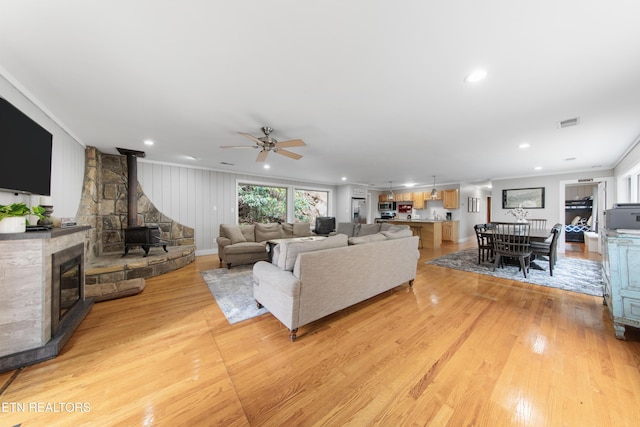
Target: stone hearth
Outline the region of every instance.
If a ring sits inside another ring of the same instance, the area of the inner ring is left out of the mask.
[[[85,294],[89,297],[93,297],[95,302],[135,295],[145,288],[145,278],[154,277],[181,268],[195,260],[195,246],[173,246],[168,248],[168,254],[160,248],[152,248],[146,258],[141,256],[144,252],[140,249],[131,251],[131,255],[124,257],[119,253],[106,254],[93,260],[85,269]]]

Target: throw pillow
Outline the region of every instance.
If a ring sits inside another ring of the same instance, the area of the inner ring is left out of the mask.
[[[339,247],[347,246],[347,236],[343,234],[327,237],[326,239],[301,242],[284,242],[278,245],[280,249],[278,260],[278,267],[284,270],[292,271],[299,253],[309,252],[314,251]]]
[[[387,231],[381,232],[387,239],[396,239],[410,237],[413,235],[412,231],[409,229],[403,229],[395,232],[391,231]]]
[[[336,230],[336,234],[344,234],[348,236],[348,237],[352,237],[354,234],[355,223],[345,222],[339,222]]]
[[[243,242],[247,241],[238,225],[221,225],[225,235],[229,238],[232,244]]]
[[[294,237],[294,224],[288,223],[283,223],[281,224],[284,238],[290,238]]]
[[[293,226],[293,233],[294,237],[306,237],[311,236],[311,234],[310,223],[306,222],[301,222],[303,223],[294,223]]]
[[[241,225],[240,229],[245,238],[247,242],[255,242],[255,227],[254,223],[249,225]]]
[[[388,223],[382,223],[381,226],[380,231],[387,231],[396,232],[405,229],[409,229],[409,225],[396,225]]]
[[[375,234],[379,232],[380,232],[380,224],[360,224],[360,228],[358,233],[357,234],[358,237],[363,236]]]
[[[348,244],[351,245],[363,244],[384,241],[388,239],[381,233],[373,234],[364,236],[350,237],[348,240]]]
[[[275,239],[280,239],[284,237],[282,230],[281,225],[277,223],[269,223],[267,224],[255,224],[256,228],[256,232],[255,233],[257,242],[262,242]]]

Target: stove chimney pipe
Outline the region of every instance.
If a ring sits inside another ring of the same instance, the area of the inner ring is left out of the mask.
[[[137,157],[145,157],[145,153],[141,151],[127,149],[121,148],[117,148],[119,153],[127,156],[128,182],[127,181],[128,203],[127,213],[128,215],[128,226],[129,228],[137,226]]]

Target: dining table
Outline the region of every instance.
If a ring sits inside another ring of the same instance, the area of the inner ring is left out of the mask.
[[[530,242],[543,242],[547,239],[552,235],[552,228],[544,229],[530,229]],[[488,229],[480,233],[482,236],[491,238],[493,234],[493,230]]]

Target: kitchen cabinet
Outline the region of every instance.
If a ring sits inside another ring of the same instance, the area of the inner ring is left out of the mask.
[[[439,193],[442,193],[443,207],[446,209],[459,209],[459,189],[454,189],[452,190],[443,190]]]
[[[394,196],[396,196],[395,200],[404,202],[413,201],[413,193],[398,193]]]
[[[625,340],[625,330],[627,325],[640,329],[640,234],[620,233],[614,230],[604,230],[602,234],[602,260],[604,284],[604,303],[607,307],[613,322],[616,338]]]
[[[418,193],[413,193],[413,205],[414,209],[424,209],[425,205],[424,197],[424,193],[422,192],[416,192]]]
[[[442,240],[445,241],[458,242],[458,237],[459,221],[444,221],[442,224]]]
[[[386,192],[379,195],[379,202],[391,202],[396,201],[395,197],[389,198],[389,194],[390,193]]]
[[[426,203],[433,200],[442,200],[442,191],[438,191],[438,192],[435,198],[432,198],[431,196],[431,192],[429,191],[423,193],[423,196]]]

